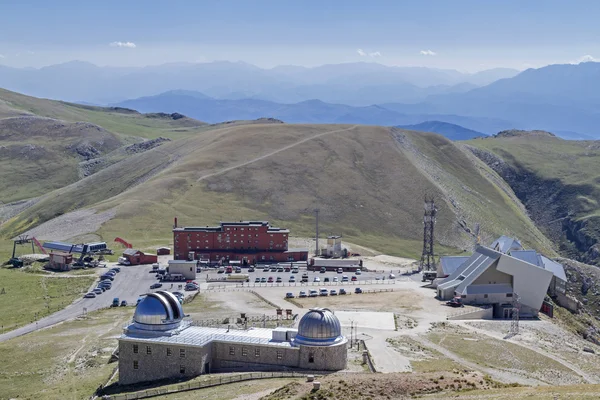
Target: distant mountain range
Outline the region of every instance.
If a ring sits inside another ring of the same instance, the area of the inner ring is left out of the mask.
[[[465,128],[459,125],[438,121],[426,121],[418,124],[408,125],[401,125],[397,127],[417,131],[438,133],[454,141],[463,140],[467,140],[482,137],[488,137],[486,134]]]
[[[233,120],[249,120],[265,117],[280,119],[288,123],[346,123],[370,125],[403,126],[415,126],[427,119],[437,120],[433,123],[421,124],[423,129],[408,128],[418,130],[426,130],[439,133],[450,138],[455,137],[459,140],[485,136],[485,134],[457,125],[474,126],[488,126],[511,127],[509,122],[485,118],[481,119],[476,117],[466,118],[453,115],[407,115],[376,105],[361,107],[326,103],[319,100],[311,100],[293,104],[284,104],[255,99],[225,100],[214,99],[199,92],[176,90],[152,96],[135,99],[113,104],[113,106],[134,109],[143,113],[160,112],[172,113],[177,112],[196,119],[210,123],[215,123]]]
[[[464,92],[500,79],[516,75],[519,71],[510,69],[493,69],[472,74],[457,71],[419,67],[392,67],[374,63],[352,63],[327,65],[311,68],[295,66],[281,66],[270,69],[263,69],[247,63],[222,61],[206,63],[174,63],[138,68],[99,67],[86,62],[74,61],[37,69],[20,69],[0,66],[0,87],[40,97],[97,104],[107,104],[177,89],[199,91],[213,98],[231,100],[250,98],[285,103],[295,103],[317,98],[325,102],[362,106],[388,102],[412,103],[422,101],[431,95]]]

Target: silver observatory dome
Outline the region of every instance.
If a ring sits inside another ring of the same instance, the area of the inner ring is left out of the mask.
[[[295,343],[304,345],[323,346],[335,344],[344,340],[341,331],[341,326],[338,318],[334,315],[332,311],[326,308],[311,308],[301,319],[298,328],[298,332],[295,338]]]
[[[139,329],[148,330],[168,330],[178,327],[184,315],[183,310],[176,296],[169,292],[165,291],[160,291],[147,294],[140,302],[137,306],[133,318],[135,327]]]

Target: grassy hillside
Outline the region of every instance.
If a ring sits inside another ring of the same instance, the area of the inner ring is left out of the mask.
[[[508,182],[527,208],[533,219],[553,241],[561,242],[561,251],[567,256],[590,262],[600,262],[600,248],[598,244],[600,237],[600,141],[569,141],[560,139],[546,132],[533,132],[509,131],[492,138],[480,139],[465,142],[473,149],[475,154],[487,163]]]
[[[364,126],[260,124],[229,126],[225,124],[168,143],[143,153],[137,154],[49,195],[2,226],[2,234],[13,235],[68,212],[84,207],[92,207],[99,212],[110,210],[115,215],[96,232],[107,241],[119,236],[129,238],[139,245],[169,244],[172,239],[170,228],[173,216],[178,216],[181,223],[191,225],[214,224],[221,220],[250,219],[267,219],[290,228],[295,236],[312,236],[314,219],[312,209],[321,208],[321,232],[343,234],[350,241],[392,254],[418,256],[422,231],[422,202],[425,194],[435,196],[440,210],[436,236],[443,246],[469,250],[473,239],[465,230],[479,222],[490,238],[503,233],[514,233],[533,246],[551,253],[550,246],[512,198],[490,181],[481,171],[486,166],[448,140],[438,135]]]
[[[184,136],[192,133],[206,125],[203,122],[179,115],[154,113],[150,114],[141,114],[135,111],[121,108],[110,108],[87,106],[59,101],[38,98],[27,96],[0,88],[0,118],[21,115],[34,115],[58,119],[71,122],[84,121],[98,125],[109,131],[126,136],[153,138],[161,136],[174,138]]]

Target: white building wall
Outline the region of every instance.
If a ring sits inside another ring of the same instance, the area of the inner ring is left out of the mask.
[[[498,263],[497,269],[508,274],[513,275],[513,289],[519,296],[520,303],[533,309],[539,310],[542,304],[551,280],[553,276],[552,272],[546,270],[503,254]]]

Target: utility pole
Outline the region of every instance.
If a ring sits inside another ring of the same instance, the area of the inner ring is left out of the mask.
[[[319,212],[320,212],[319,208],[315,208],[314,210],[316,219],[316,235],[315,239],[316,243],[315,254],[317,256],[321,255],[319,253]]]

